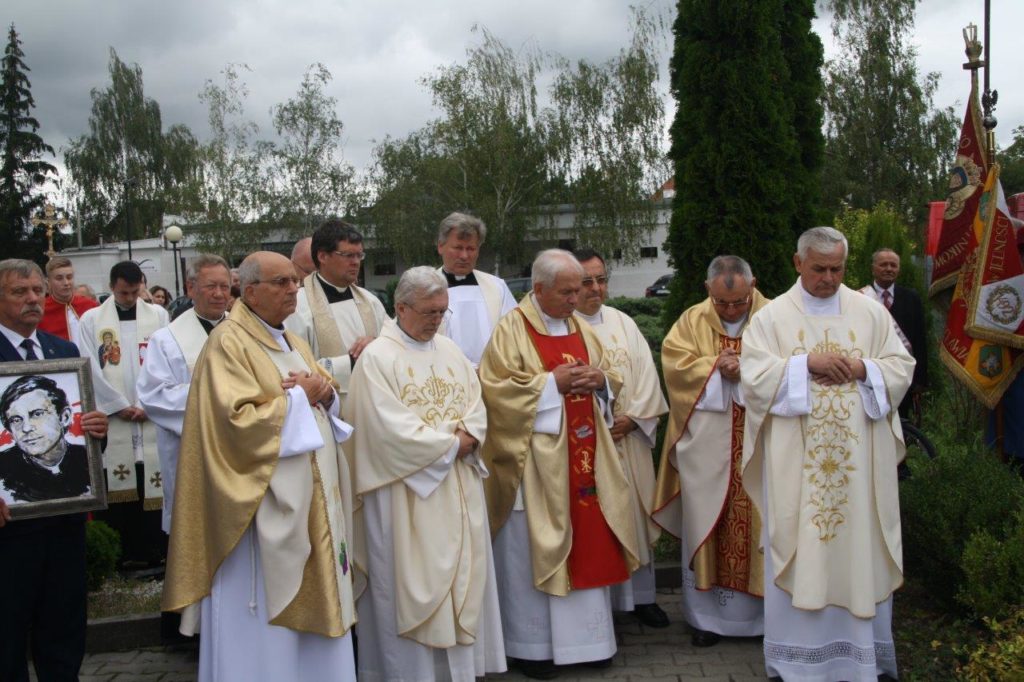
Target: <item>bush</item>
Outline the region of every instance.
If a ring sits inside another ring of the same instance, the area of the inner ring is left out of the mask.
[[[965,581],[962,557],[967,540],[977,531],[988,530],[999,540],[1005,539],[1007,520],[1024,507],[1024,481],[981,446],[979,437],[969,445],[955,442],[943,432],[934,437],[939,454],[935,460],[912,463],[913,476],[900,484],[904,563],[907,574],[914,576],[936,597],[952,608],[957,608],[956,597]]]
[[[119,534],[107,524],[101,521],[89,521],[86,525],[86,569],[87,589],[92,592],[101,588],[106,579],[113,575],[122,552]]]
[[[664,299],[653,297],[641,297],[637,298],[623,297],[614,297],[607,300],[606,305],[616,309],[635,319],[638,316],[652,316],[660,319],[663,307]]]
[[[981,645],[969,652],[968,663],[958,671],[961,677],[971,682],[979,682],[993,680],[1024,680],[1024,609],[1018,606],[1011,617],[1001,622],[987,617],[985,621],[992,635],[992,642]]]
[[[1011,529],[1004,540],[1001,533],[994,534],[987,529],[976,531],[966,543],[962,557],[962,567],[965,578],[957,595],[957,601],[970,611],[975,617],[987,617],[998,620],[1010,617],[1014,608],[1024,603],[1024,513],[1012,516]]]

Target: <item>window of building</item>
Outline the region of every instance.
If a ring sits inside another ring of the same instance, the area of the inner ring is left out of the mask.
[[[373,266],[373,271],[375,276],[388,276],[396,274],[396,265],[394,261],[387,261],[385,262],[375,262]]]
[[[658,254],[658,248],[655,246],[646,246],[640,248],[640,258],[657,258]]]

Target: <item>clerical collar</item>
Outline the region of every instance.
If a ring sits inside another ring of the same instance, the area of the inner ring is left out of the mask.
[[[446,279],[449,288],[460,286],[479,286],[474,272],[471,272],[467,275],[454,275],[446,270],[442,269],[444,275]]]
[[[215,327],[227,317],[223,314],[219,319],[215,320],[210,320],[201,316],[197,314],[196,316],[202,326],[208,335],[213,329]]]
[[[317,272],[317,278],[324,292],[329,304],[353,299],[352,287],[338,287],[328,282]]]
[[[395,326],[399,331],[403,341],[413,350],[424,351],[432,350],[436,347],[433,339],[425,342],[412,337],[403,330],[396,319]]]
[[[749,311],[741,318],[733,322],[730,322],[720,319],[729,337],[737,338],[744,325],[749,317]]]
[[[592,326],[599,325],[603,323],[602,307],[597,310],[597,312],[593,315],[588,315],[580,311],[576,311],[578,315]]]
[[[816,297],[806,291],[801,282],[799,288],[802,296],[805,312],[810,314],[819,315],[836,315],[840,314],[840,308],[839,289],[831,296],[826,298]]]
[[[129,308],[124,308],[115,302],[115,309],[116,309],[119,321],[135,321],[136,319],[137,304],[132,306]]]
[[[530,296],[532,301],[550,335],[558,335],[551,332],[557,331],[564,331],[567,335],[569,331],[568,320],[563,318],[555,318],[548,315],[543,311],[534,294],[531,291]]]

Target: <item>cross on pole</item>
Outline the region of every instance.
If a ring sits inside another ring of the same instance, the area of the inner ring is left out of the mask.
[[[55,227],[59,228],[69,225],[67,220],[64,216],[58,217],[56,214],[56,208],[50,203],[46,203],[43,209],[43,217],[36,216],[31,219],[31,223],[35,226],[44,225],[46,229],[49,249],[45,252],[49,258],[53,258],[56,254],[53,245],[53,231]]]

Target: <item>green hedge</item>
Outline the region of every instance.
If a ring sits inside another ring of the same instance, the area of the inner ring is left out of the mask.
[[[87,589],[92,592],[101,588],[106,579],[113,575],[122,552],[120,537],[118,533],[103,521],[89,521],[86,525],[86,573]]]

